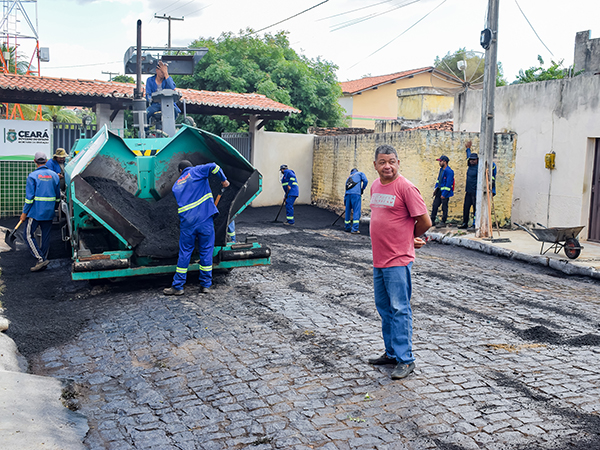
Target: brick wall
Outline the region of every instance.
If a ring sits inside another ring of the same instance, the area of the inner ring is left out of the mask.
[[[411,130],[402,132],[361,135],[323,136],[315,137],[313,160],[312,201],[321,207],[335,209],[338,213],[343,210],[344,185],[351,169],[355,167],[364,172],[370,183],[378,177],[373,165],[374,151],[378,145],[387,144],[395,148],[399,156],[401,174],[410,180],[419,188],[430,211],[432,203],[432,195],[439,169],[437,159],[442,153],[450,157],[450,166],[455,172],[455,194],[449,203],[449,221],[461,222],[467,166],[464,143],[469,140],[473,141],[473,151],[479,152],[479,134],[424,130]],[[497,194],[493,201],[500,226],[510,223],[516,147],[516,134],[496,134],[495,160],[498,168],[496,188]],[[370,198],[368,186],[363,197],[362,208],[363,214],[369,215],[370,211],[369,204]]]

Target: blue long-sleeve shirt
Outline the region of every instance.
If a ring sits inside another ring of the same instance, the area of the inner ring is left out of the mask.
[[[47,168],[57,173],[58,174],[60,174],[62,170],[58,162],[54,159],[49,159],[46,164]]]
[[[466,193],[476,193],[477,189],[478,169],[478,164],[474,165],[469,165],[467,170],[466,189]],[[495,162],[492,162],[492,177],[490,181],[492,188],[492,194],[495,195],[496,193],[495,181],[497,172],[497,168]],[[466,151],[467,159],[471,157],[471,149],[467,147]]]
[[[284,169],[283,176],[281,180],[282,187],[287,196],[294,197],[299,196],[299,187],[296,176],[293,170],[289,169]]]
[[[160,87],[156,81],[156,75],[153,75],[146,80],[146,98],[148,103],[151,104],[152,102],[152,94],[160,90],[169,89],[175,90],[176,86],[173,80],[170,76],[162,81]],[[178,115],[181,113],[180,108],[174,102],[174,108]]]
[[[209,176],[214,175],[218,176],[221,181],[226,181],[227,179],[221,168],[216,163],[209,163],[184,169],[180,176],[174,184],[172,190],[177,202],[181,227],[193,227],[209,219],[218,212],[217,207],[215,206],[209,182]]]
[[[48,169],[46,165],[39,167],[28,175],[26,186],[26,196],[23,211],[27,216],[38,221],[43,221],[52,220],[57,203],[60,202],[60,193],[59,178],[55,171]]]
[[[353,187],[345,191],[345,195],[362,195],[362,193],[368,184],[368,180],[366,176],[363,172],[357,170],[352,173],[348,179],[352,178],[351,179],[357,184]]]
[[[446,198],[452,197],[454,194],[454,172],[448,165],[444,168],[440,168],[437,181],[435,187],[440,189],[441,197]]]

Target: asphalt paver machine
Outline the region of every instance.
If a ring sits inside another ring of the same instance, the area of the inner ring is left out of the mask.
[[[91,139],[79,139],[71,150],[71,155],[77,155],[65,166],[66,200],[61,206],[68,223],[63,229],[63,239],[71,243],[73,260],[72,279],[77,280],[114,278],[175,272],[178,253],[179,225],[178,208],[171,189],[179,176],[178,163],[187,159],[194,165],[214,162],[222,168],[230,183],[228,189],[222,189],[220,181],[216,177],[210,180],[211,191],[219,212],[215,217],[215,246],[213,256],[213,269],[230,269],[238,267],[270,264],[270,249],[258,243],[255,237],[247,236],[244,243],[227,242],[227,225],[258,196],[262,189],[262,176],[235,148],[219,137],[205,131],[186,125],[176,130],[174,114],[169,114],[179,94],[167,88],[161,91],[157,100],[162,104],[162,137],[146,137],[146,100],[141,87],[141,73],[153,73],[159,61],[142,52],[153,49],[141,47],[141,21],[138,21],[137,47],[128,49],[125,58],[127,72],[137,72],[137,84],[134,94],[133,111],[140,138],[124,139],[104,127]],[[190,73],[199,57],[196,53],[189,61],[182,61],[183,55],[176,60],[179,74]],[[193,254],[189,271],[200,270]],[[170,53],[162,56],[163,62],[174,60]]]
[[[213,162],[221,166],[231,185],[223,190],[217,177],[210,181],[213,198],[217,201],[218,214],[215,218],[215,246],[213,256],[213,269],[229,269],[238,267],[270,264],[270,249],[258,243],[255,237],[247,236],[244,243],[227,242],[227,225],[258,196],[262,189],[262,176],[238,151],[220,137],[184,124],[173,138],[123,139],[104,127],[91,139],[78,141],[72,151],[77,154],[66,166],[67,200],[62,207],[67,219],[67,226],[63,229],[64,239],[71,243],[73,263],[72,278],[76,280],[112,278],[175,272],[178,252],[179,219],[175,199],[171,191],[172,185],[179,176],[178,163],[185,158],[195,165]],[[200,269],[193,256],[189,271]]]

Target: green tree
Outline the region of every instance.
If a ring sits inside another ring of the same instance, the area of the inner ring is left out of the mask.
[[[520,84],[533,82],[567,78],[573,70],[573,66],[566,68],[562,68],[564,59],[557,62],[551,60],[551,66],[547,69],[543,69],[544,61],[540,54],[538,57],[539,67],[531,67],[525,70],[519,70],[519,73],[515,81],[511,84]],[[574,76],[579,75],[582,71],[573,74]]]
[[[462,80],[474,85],[482,84],[484,79],[485,59],[484,54],[480,52],[468,51],[463,47],[454,52],[449,52],[443,57],[436,56],[434,63],[436,68],[456,76]],[[503,86],[507,84],[506,80],[503,77],[503,72],[502,63],[498,61],[497,65],[496,86]],[[466,64],[459,69],[459,61],[464,61]]]
[[[113,76],[112,81],[117,82],[133,84],[137,83],[136,82],[134,78],[130,76],[126,75],[118,75],[114,77]]]
[[[67,109],[62,106],[54,105],[46,105],[42,107],[42,115],[43,119],[47,121],[51,121],[55,123],[81,123],[81,119],[72,111]]]
[[[300,109],[303,112],[279,121],[270,121],[265,128],[272,131],[303,133],[311,126],[324,127],[344,126],[343,110],[338,103],[338,99],[343,94],[335,74],[337,66],[320,58],[310,59],[295,52],[290,46],[287,32],[281,32],[274,35],[267,34],[262,37],[250,35],[251,29],[236,35],[232,33],[224,33],[218,38],[199,39],[192,43],[191,47],[207,47],[209,51],[195,68],[193,75],[174,77],[178,87],[202,90],[262,94],[275,101]],[[226,131],[247,131],[247,124],[240,120],[236,120],[223,116],[194,116],[197,126],[217,134]]]

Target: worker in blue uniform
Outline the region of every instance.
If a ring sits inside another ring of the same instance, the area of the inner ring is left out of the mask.
[[[465,197],[463,207],[463,223],[458,227],[464,229],[468,228],[469,219],[471,207],[473,208],[473,218],[472,227],[475,227],[476,209],[476,199],[478,175],[478,154],[471,151],[472,142],[468,141],[465,145],[468,164],[465,193]],[[491,181],[492,185],[492,196],[496,196],[496,189],[495,185],[497,169],[495,162],[492,162],[492,177]]]
[[[350,173],[350,175],[346,181],[344,202],[345,204],[345,231],[354,234],[360,234],[359,228],[361,213],[361,197],[368,184],[367,176],[354,167]]]
[[[183,160],[178,165],[180,176],[174,184],[172,190],[178,205],[180,223],[179,256],[172,286],[163,290],[164,295],[183,295],[189,263],[197,241],[199,241],[199,266],[200,292],[203,293],[212,286],[212,264],[215,236],[213,216],[219,212],[215,205],[209,183],[209,176],[218,176],[224,189],[230,184],[220,167],[214,163],[195,166],[189,161]]]
[[[299,195],[299,187],[296,176],[293,170],[289,169],[287,165],[284,164],[280,166],[280,171],[283,175],[281,182],[285,194],[286,216],[286,220],[285,225],[295,225],[294,210],[294,203]]]
[[[32,255],[37,259],[37,263],[29,270],[36,272],[45,269],[49,263],[48,258],[50,243],[50,234],[55,213],[60,201],[60,187],[58,175],[46,166],[47,158],[43,152],[37,152],[33,158],[38,168],[28,175],[26,186],[26,197],[20,220],[25,223],[24,238],[30,249]],[[42,233],[41,246],[39,246],[34,234],[39,225]]]
[[[454,194],[454,187],[455,183],[453,170],[449,167],[449,159],[446,155],[442,155],[437,160],[439,163],[440,168],[434,190],[434,197],[431,215],[431,221],[434,225],[437,215],[438,209],[441,204],[442,210],[442,220],[436,226],[441,227],[446,225],[448,213],[448,204],[449,200]]]
[[[161,102],[152,102],[152,93],[167,89],[175,90],[176,86],[173,80],[168,73],[168,66],[161,61],[158,61],[155,74],[146,80],[146,98],[148,103],[147,114],[147,120],[150,121],[150,118],[157,112],[161,110]],[[180,108],[174,103],[175,116],[179,115],[181,112]]]

